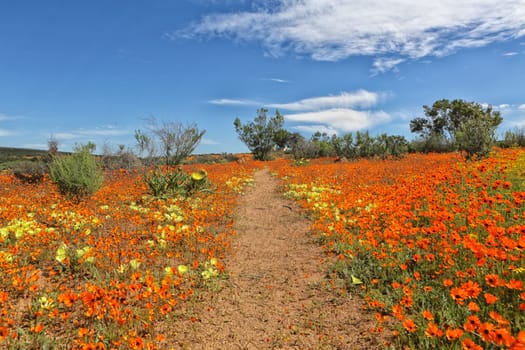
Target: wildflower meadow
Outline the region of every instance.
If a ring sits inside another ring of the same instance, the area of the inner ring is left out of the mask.
[[[311,231],[330,259],[327,275],[335,292],[360,294],[366,311],[376,314],[377,326],[369,332],[391,332],[384,348],[403,349],[525,349],[525,149],[505,149],[495,149],[487,159],[465,161],[458,153],[428,154],[410,154],[401,159],[336,162],[331,157],[302,162],[279,159],[262,163],[257,161],[185,165],[182,170],[187,173],[197,172],[199,180],[206,174],[209,187],[190,196],[175,194],[162,198],[150,195],[142,172],[119,170],[106,172],[103,185],[95,194],[80,201],[63,196],[49,179],[36,183],[23,183],[7,172],[0,177],[0,349],[164,349],[177,334],[178,321],[184,316],[185,304],[194,302],[202,291],[212,292],[229,272],[223,262],[235,237],[234,213],[238,198],[248,186],[253,185],[253,172],[267,166],[281,185],[283,196],[298,201],[311,221]]]

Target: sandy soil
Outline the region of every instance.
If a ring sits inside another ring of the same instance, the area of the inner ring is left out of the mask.
[[[236,218],[236,230],[238,235],[233,245],[233,252],[225,264],[231,274],[229,279],[222,282],[221,290],[206,296],[202,302],[195,303],[191,311],[193,322],[185,321],[181,323],[176,346],[185,349],[370,349],[379,348],[379,340],[369,334],[368,330],[376,325],[373,316],[362,311],[363,302],[359,298],[334,292],[326,276],[326,266],[321,249],[312,242],[308,232],[309,222],[295,204],[282,198],[277,189],[278,183],[266,169],[255,173],[255,184],[241,199]]]

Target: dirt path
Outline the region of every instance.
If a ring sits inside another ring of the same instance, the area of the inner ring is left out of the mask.
[[[323,253],[310,239],[308,233],[309,223],[294,203],[284,200],[277,191],[277,181],[272,178],[268,170],[260,170],[255,175],[255,187],[249,189],[241,200],[236,218],[237,239],[234,243],[233,254],[225,263],[232,275],[219,292],[211,295],[211,302],[199,304],[194,311],[197,321],[185,328],[184,340],[178,346],[190,349],[372,349],[377,347],[377,341],[366,332],[374,324],[369,315],[363,316],[361,312],[362,302],[349,296],[338,296],[332,290],[322,270]]]

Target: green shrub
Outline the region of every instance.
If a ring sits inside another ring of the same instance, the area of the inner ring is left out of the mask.
[[[488,118],[478,118],[476,119],[472,119],[466,120],[461,124],[456,133],[456,139],[460,150],[466,152],[466,158],[470,159],[474,157],[479,158],[488,156],[495,142],[495,131],[497,126]]]
[[[516,128],[513,130],[509,130],[505,133],[504,138],[505,139],[498,144],[502,147],[508,148],[511,147],[525,147],[525,128]]]
[[[93,194],[101,187],[103,180],[103,173],[96,159],[90,152],[89,147],[78,147],[73,154],[66,156],[56,157],[53,161],[50,167],[50,177],[58,186],[60,192],[65,195],[79,199],[82,197]]]
[[[13,172],[14,176],[20,180],[25,183],[37,183],[42,181],[48,172],[48,168],[46,164],[42,161],[32,161],[24,160],[16,163],[13,167]]]
[[[175,170],[168,169],[164,171],[158,168],[146,174],[144,180],[149,189],[150,194],[159,198],[165,198],[177,195],[186,196],[199,191],[204,191],[209,189],[209,185],[207,177],[207,173],[203,170],[199,172],[195,172],[190,175],[183,172],[181,167],[179,167]]]

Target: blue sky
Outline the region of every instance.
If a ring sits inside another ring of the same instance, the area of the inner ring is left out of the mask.
[[[147,118],[170,122],[195,123],[207,132],[196,153],[247,152],[233,128],[233,119],[252,120],[260,107],[268,108],[271,116],[277,108],[284,116],[287,130],[301,132],[307,137],[316,130],[341,134],[355,130],[404,135],[410,139],[409,120],[422,115],[422,107],[442,98],[467,100],[491,105],[502,113],[504,121],[497,133],[525,125],[525,0],[433,0],[270,0],[262,1],[224,0],[93,0],[89,1],[27,0],[14,1],[0,0],[0,146],[47,149],[47,140],[52,136],[57,139],[61,150],[70,150],[75,143],[96,142],[99,151],[104,144],[117,148],[120,143],[133,148],[135,129],[147,130]]]

